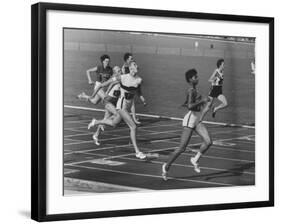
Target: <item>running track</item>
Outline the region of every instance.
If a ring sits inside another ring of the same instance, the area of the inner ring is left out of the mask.
[[[198,148],[201,142],[201,138],[194,134],[187,150],[174,163],[169,172],[169,177],[168,181],[163,181],[161,175],[161,165],[168,159],[170,154],[178,147],[181,133],[182,131],[181,122],[177,120],[143,117],[139,117],[142,123],[139,127],[137,136],[139,148],[145,152],[155,152],[159,153],[159,158],[148,161],[144,161],[137,159],[134,155],[134,149],[130,143],[128,127],[122,122],[116,129],[107,127],[100,137],[101,146],[96,146],[92,140],[92,132],[95,130],[87,130],[87,125],[93,116],[101,119],[104,113],[98,112],[83,113],[76,109],[65,108],[64,115],[64,178],[65,194],[111,192],[146,190],[160,190],[234,186],[251,185],[255,185],[255,131],[254,127],[234,127],[211,124],[207,124],[208,129],[214,142],[214,144],[200,161],[201,173],[196,173],[189,162],[190,156],[194,155],[193,149]]]

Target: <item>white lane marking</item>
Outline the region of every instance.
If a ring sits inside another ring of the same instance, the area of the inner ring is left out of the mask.
[[[76,129],[74,128],[64,128],[64,130],[76,132],[86,133],[90,133],[91,132],[84,130],[86,131]],[[84,126],[80,128],[84,128],[87,126]]]
[[[74,154],[82,152],[97,151],[108,149],[112,149],[124,147],[132,147],[134,146],[127,144],[123,144],[125,145],[117,145],[117,146],[115,145],[107,147],[98,148],[94,149],[90,149],[77,151],[72,151],[68,153],[65,153],[65,155]]]
[[[150,132],[151,132],[153,133],[143,134],[138,134],[139,137],[140,135],[140,137],[144,135],[159,134],[166,133],[170,133],[175,132],[182,131],[182,129],[178,129],[176,130],[172,130],[160,132],[156,131],[144,130]],[[79,136],[83,136],[92,135],[92,131],[91,133],[78,134],[70,135],[66,135],[63,137],[67,138]],[[115,135],[116,136],[119,136],[121,139],[122,138],[126,137],[126,138],[129,136],[121,136],[121,138],[120,136],[120,135]],[[113,140],[110,138],[108,139],[100,139],[104,141],[107,140]],[[110,133],[106,131],[105,132],[104,134]],[[112,135],[114,136],[114,135],[114,134],[109,134]],[[119,130],[118,130],[119,132],[121,131]],[[129,132],[129,129],[128,130]]]
[[[125,145],[115,145],[107,147],[98,148],[94,149],[90,149],[75,151],[70,152],[64,154],[67,155],[72,154],[85,152],[96,151],[107,149],[111,149],[123,147],[128,147],[132,148],[132,145],[128,144],[123,144]],[[251,153],[255,153],[254,151],[250,150],[244,150],[229,148],[223,148],[216,146],[212,146],[210,147],[216,148],[220,150],[226,150],[240,152]],[[151,141],[154,142],[167,142],[177,144],[179,144],[179,142],[176,142],[172,141],[165,139],[167,140],[161,140]],[[189,144],[188,147],[193,146],[197,146],[202,144],[200,141],[199,143]],[[227,139],[217,139],[220,140],[232,140],[237,138],[229,138]],[[176,148],[178,147],[174,147],[172,148]],[[242,138],[245,136],[241,137]],[[239,136],[238,138],[240,138]]]
[[[250,140],[238,139],[236,140],[235,141],[239,144],[246,144],[255,145],[255,141]]]
[[[165,133],[173,132],[174,131],[166,131],[162,132],[158,132],[145,134],[138,134],[137,137],[138,138],[140,139],[145,136],[149,135],[154,135],[158,134]],[[99,140],[102,141],[114,140],[130,138],[130,136],[119,136],[121,137],[107,138]],[[236,131],[242,131],[238,129],[239,130],[235,130],[223,131],[214,132],[211,134],[223,134],[232,133]],[[81,144],[86,143],[94,142],[92,140],[88,140],[86,141],[80,141]],[[78,142],[74,142],[76,143],[67,143],[63,145],[75,145],[80,143]],[[199,137],[198,135],[194,135],[191,137],[195,138]],[[182,131],[181,129],[179,130],[175,130],[174,132],[180,131]],[[150,141],[153,142],[159,141],[157,140],[155,141]],[[82,133],[81,135],[83,136]],[[68,137],[70,136],[65,136]],[[74,137],[73,135],[72,137]],[[165,141],[164,139],[163,141]]]
[[[104,154],[96,153],[92,153],[86,152],[88,153],[83,152],[82,154],[92,155],[105,156],[103,159],[108,160],[106,159],[110,160],[120,158],[132,160],[139,161],[146,161],[144,160],[130,158],[126,158],[129,156],[132,156],[136,154],[134,153],[130,153],[113,156],[108,156]],[[91,162],[93,159],[89,160],[86,160],[69,163],[64,164],[66,165],[76,165],[78,164]],[[172,147],[168,148],[165,148],[153,150],[147,151],[150,152],[155,152],[166,151],[171,149],[175,149],[178,147]],[[207,170],[224,171],[222,172],[229,171],[229,170],[224,169],[205,167],[201,167],[201,166],[199,167]],[[243,173],[251,175],[255,175],[255,173],[249,172],[236,172],[244,174]],[[176,165],[180,166],[192,168],[193,168],[193,166],[178,164]],[[162,162],[150,161],[153,163],[160,163]]]
[[[72,121],[65,121],[64,119],[64,123],[67,124],[71,124],[74,123],[72,124],[79,123],[85,123],[86,125],[86,121],[88,123],[93,119],[90,118],[88,119],[84,119]]]
[[[86,185],[90,187],[96,188],[97,187],[102,187],[109,188],[120,189],[130,191],[151,190],[149,189],[144,188],[130,187],[121,185],[113,184],[106,183],[93,181],[85,180],[74,178],[64,177],[64,181],[70,182],[76,184],[81,184]]]
[[[125,162],[115,161],[107,159],[101,158],[99,159],[92,159],[92,161],[90,161],[90,163],[102,165],[113,166],[120,166],[125,164]]]
[[[124,174],[136,176],[146,177],[157,178],[161,178],[162,180],[162,176],[146,174],[137,173],[133,172],[120,171],[109,169],[100,168],[84,166],[80,165],[70,165],[77,168],[81,168],[97,170],[105,171],[110,172],[122,174]],[[178,178],[168,177],[168,179],[178,180],[180,181],[189,182],[198,183],[214,185],[229,186],[233,186],[232,184],[220,183],[207,181],[203,181],[190,179]]]
[[[251,153],[255,153],[255,151],[253,150],[244,150],[233,148],[227,147],[229,146],[225,147],[213,145],[212,144],[211,148],[216,148],[222,150],[227,150],[241,152]],[[151,141],[154,142],[167,142],[172,143],[179,144],[179,142],[174,141],[166,139],[167,140],[161,140]],[[221,139],[214,139],[216,140],[225,141],[239,139],[244,137],[246,136],[242,136],[242,137],[233,138]],[[200,145],[203,143],[198,143],[189,145],[187,146],[193,146]]]
[[[208,124],[212,124],[225,126],[232,127],[242,127],[251,129],[255,129],[255,127],[254,126],[244,125],[236,124],[232,124],[221,122],[203,121],[203,123]],[[137,113],[136,115],[145,117],[149,117],[154,118],[176,120],[180,121],[184,120],[182,118],[178,118],[174,117],[164,116],[148,114]],[[94,111],[102,111],[104,112],[105,110],[93,108],[85,107],[78,106],[64,105],[65,108],[77,109],[81,110]]]
[[[80,140],[68,138],[64,138],[64,142],[65,140],[75,142],[82,141]]]
[[[164,124],[154,125],[148,126],[150,125],[142,126],[138,126],[138,129],[142,130],[142,129],[146,130],[145,129],[161,127],[169,126],[173,126],[180,125],[180,123],[174,123],[172,124]],[[106,129],[106,131],[107,133],[123,131],[129,130],[129,127],[126,126],[125,128],[117,128],[109,130]],[[67,128],[63,128],[66,130],[75,131],[76,129],[77,128],[87,128],[87,125],[79,127]],[[79,132],[79,131],[85,133],[91,133],[91,132],[84,130],[86,131],[78,130],[76,131]]]
[[[115,156],[107,156],[106,154],[94,153],[90,153],[86,152],[88,153],[82,153],[86,155],[99,156],[104,156],[103,158],[104,160],[111,159],[121,158],[121,159],[137,161],[144,161],[139,159],[133,158],[129,158],[128,156],[134,155],[132,153]],[[204,167],[200,166],[200,168],[207,170],[210,170],[223,172],[227,172],[230,170],[226,169],[217,168],[209,167]],[[187,165],[175,163],[172,164],[172,165],[190,168],[194,169],[192,165]],[[84,160],[86,161],[82,161],[73,163],[65,164],[68,165],[74,165],[84,163],[91,162],[91,160]],[[156,152],[165,151],[174,148],[170,148],[166,149],[162,149],[152,150],[148,152]],[[255,175],[255,173],[251,172],[244,171],[242,172],[236,172],[238,173],[250,175]],[[241,162],[241,160],[237,160],[224,158],[220,157],[216,157],[215,159],[220,159],[225,160],[225,159],[233,161],[237,161]],[[159,161],[153,160],[149,161],[152,163],[158,164],[162,164],[164,163]],[[254,163],[254,161],[244,160],[242,161],[245,162],[250,162]],[[185,155],[190,155],[190,153],[182,153]],[[214,157],[210,157],[208,156],[208,158],[210,158],[214,159]],[[204,158],[207,158],[207,156],[204,155]]]

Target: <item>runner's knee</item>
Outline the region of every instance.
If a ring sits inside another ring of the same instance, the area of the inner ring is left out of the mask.
[[[96,105],[98,102],[96,99],[89,99],[92,104]]]
[[[206,139],[205,142],[206,146],[209,147],[213,144],[212,140],[209,138],[210,139]]]
[[[137,124],[133,123],[131,124],[130,125],[130,129],[135,131],[136,129],[136,125]]]
[[[119,117],[118,113],[114,115],[112,119],[112,127],[114,127],[115,128],[119,122],[120,120],[120,115]]]
[[[184,152],[186,147],[182,145],[180,145],[177,151],[180,153],[183,153]]]
[[[226,107],[228,106],[228,102],[226,100],[224,103],[225,108]]]

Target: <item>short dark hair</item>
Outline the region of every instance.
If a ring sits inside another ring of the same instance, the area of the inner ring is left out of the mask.
[[[224,61],[224,59],[219,59],[217,62],[217,68],[219,68]]]
[[[185,77],[187,82],[189,83],[191,78],[196,75],[197,75],[197,70],[193,68],[194,69],[191,69],[187,71],[186,70]]]
[[[127,62],[127,60],[131,55],[132,57],[132,53],[126,52],[128,53],[125,53],[123,58],[125,62],[126,60]]]
[[[101,62],[102,62],[106,59],[110,59],[109,55],[105,54],[100,57]]]

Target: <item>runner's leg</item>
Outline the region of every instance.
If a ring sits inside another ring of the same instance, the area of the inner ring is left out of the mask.
[[[218,96],[218,100],[222,103],[220,104],[214,108],[214,113],[218,112],[217,111],[222,109],[228,106],[228,103],[226,97],[222,94]]]

